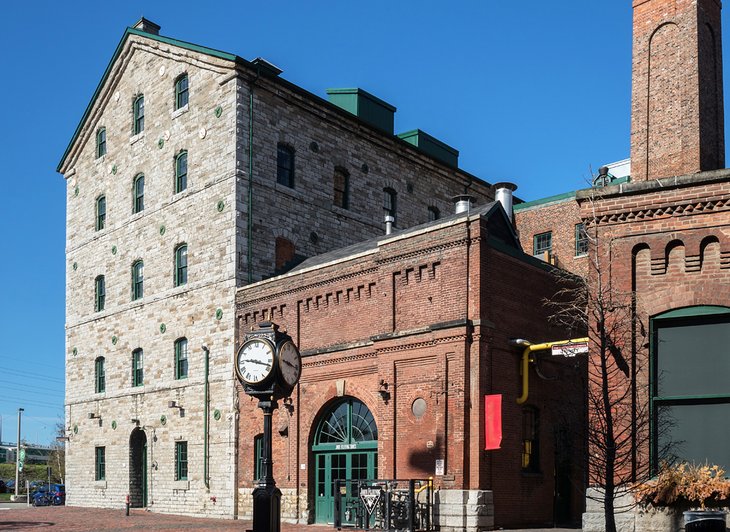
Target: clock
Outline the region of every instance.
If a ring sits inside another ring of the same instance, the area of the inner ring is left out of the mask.
[[[251,385],[257,385],[268,379],[273,372],[274,364],[274,347],[272,343],[267,340],[260,338],[254,338],[246,341],[241,347],[238,352],[236,363],[236,368],[239,378],[244,382]]]
[[[280,346],[278,354],[279,372],[284,383],[290,387],[294,387],[300,378],[301,372],[301,357],[299,352],[291,340],[287,340]]]

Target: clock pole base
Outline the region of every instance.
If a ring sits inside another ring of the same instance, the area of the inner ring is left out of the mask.
[[[273,484],[268,486],[258,486],[253,492],[253,532],[280,532],[281,524],[280,517],[281,491]]]

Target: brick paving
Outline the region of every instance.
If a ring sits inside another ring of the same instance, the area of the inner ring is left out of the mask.
[[[42,531],[46,530],[70,532],[161,531],[183,531],[190,532],[215,530],[219,532],[242,532],[251,528],[251,522],[223,519],[199,518],[154,513],[141,510],[132,510],[128,518],[123,509],[116,510],[92,508],[64,507],[41,507],[37,508],[19,505],[8,509],[0,509],[0,531]],[[322,532],[334,530],[332,526],[314,525],[297,525],[282,523],[281,532]],[[568,529],[549,529],[549,532],[568,532]],[[534,529],[529,532],[541,532]]]

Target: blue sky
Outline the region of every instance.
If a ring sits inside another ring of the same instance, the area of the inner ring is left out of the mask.
[[[0,33],[0,98],[3,104],[0,138],[5,203],[0,214],[3,232],[0,278],[5,283],[0,302],[0,410],[3,441],[15,441],[17,407],[24,407],[23,438],[48,443],[53,437],[53,427],[62,414],[64,362],[65,184],[55,169],[126,26],[134,24],[142,15],[162,26],[161,34],[227,51],[249,59],[261,56],[285,70],[281,76],[322,97],[329,87],[361,87],[397,107],[396,133],[419,127],[461,151],[460,167],[491,182],[510,180],[519,184],[518,196],[528,200],[582,187],[599,165],[629,157],[631,12],[630,1],[564,0],[559,2],[494,0],[326,2],[320,0],[263,2],[238,1],[72,2],[32,1],[1,3],[3,29]]]

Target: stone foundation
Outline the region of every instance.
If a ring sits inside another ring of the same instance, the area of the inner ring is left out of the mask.
[[[306,493],[299,495],[299,506],[297,512],[297,495],[295,489],[281,489],[282,494],[281,501],[281,518],[282,522],[307,524],[308,520],[307,498]],[[239,488],[238,493],[238,513],[239,519],[246,520],[253,520],[253,492],[254,488]]]
[[[442,532],[480,532],[494,529],[494,513],[493,492],[483,490],[437,490],[434,495],[434,508],[433,515],[434,525]]]

